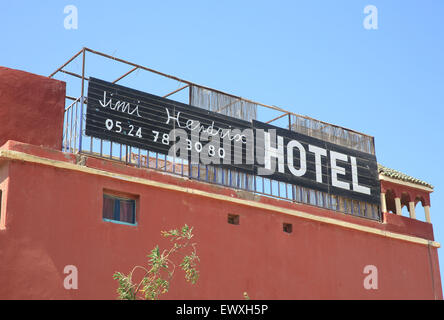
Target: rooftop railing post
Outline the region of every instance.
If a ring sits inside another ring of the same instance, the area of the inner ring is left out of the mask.
[[[84,103],[84,99],[83,94],[81,98],[80,116],[80,124],[79,141],[79,152],[78,150],[79,154],[82,150],[82,139],[83,133],[82,135],[83,127],[83,115]]]
[[[81,99],[80,118],[80,123],[79,142],[79,152],[78,150],[79,154],[82,150],[83,123],[83,119],[84,99],[84,91],[85,71],[85,57],[86,51],[85,53],[85,48],[83,48],[82,61],[82,78],[81,95]]]

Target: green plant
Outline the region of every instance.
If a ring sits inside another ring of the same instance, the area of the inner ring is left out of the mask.
[[[164,250],[161,252],[158,245],[154,248],[148,256],[148,267],[139,266],[135,266],[128,275],[118,272],[114,273],[113,278],[118,281],[119,285],[117,291],[119,299],[126,300],[148,299],[153,300],[157,300],[161,294],[168,292],[170,286],[170,282],[173,277],[176,267],[172,260],[174,256],[187,249],[191,249],[190,253],[184,256],[179,266],[185,273],[185,281],[195,284],[199,277],[199,271],[196,269],[199,258],[196,253],[196,244],[190,242],[193,237],[193,228],[185,224],[182,228],[161,232],[162,236],[169,239],[173,244],[169,250]],[[141,269],[145,271],[143,278],[139,282],[134,282],[133,275],[137,269]]]

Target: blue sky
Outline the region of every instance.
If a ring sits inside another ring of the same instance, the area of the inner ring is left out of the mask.
[[[444,1],[369,1],[352,0],[322,1],[311,0],[295,1],[58,1],[16,1],[0,2],[0,29],[2,33],[0,65],[44,75],[48,75],[84,46],[168,73],[204,85],[267,104],[274,105],[301,114],[366,133],[375,137],[378,162],[426,181],[436,186],[431,198],[431,214],[436,240],[444,244],[444,175],[442,170],[443,148],[444,54]],[[368,30],[363,27],[364,7],[370,4],[378,8],[378,30]],[[78,30],[64,29],[64,7],[71,4],[78,8]],[[270,119],[279,114],[262,111],[260,119]],[[107,68],[101,68],[104,75],[116,78]],[[441,266],[444,270],[444,254],[439,250]],[[128,68],[115,69],[116,75],[126,72]],[[79,72],[80,64],[73,64],[72,71]],[[419,218],[423,220],[423,213],[419,210]]]

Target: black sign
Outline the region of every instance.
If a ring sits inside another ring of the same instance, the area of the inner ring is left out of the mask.
[[[198,163],[224,167],[325,192],[379,205],[380,195],[376,156],[344,147],[292,131],[256,121],[248,122],[168,99],[90,77],[88,89],[88,102],[86,122],[86,134],[95,137],[159,153],[173,155],[186,159],[192,163]]]

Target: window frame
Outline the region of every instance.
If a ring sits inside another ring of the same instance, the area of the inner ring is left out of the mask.
[[[134,226],[138,226],[137,215],[138,201],[138,197],[130,195],[104,190],[102,196],[102,221],[109,222],[123,225]],[[132,212],[134,223],[119,220],[115,219],[116,217],[116,200],[119,200],[119,219],[120,219],[120,200],[129,201],[133,201],[134,203]],[[115,200],[114,201],[113,215],[114,219],[104,217],[104,207],[103,205],[105,197]]]
[[[233,214],[229,213],[227,216],[227,223],[233,225],[240,225],[240,215],[238,214]]]

